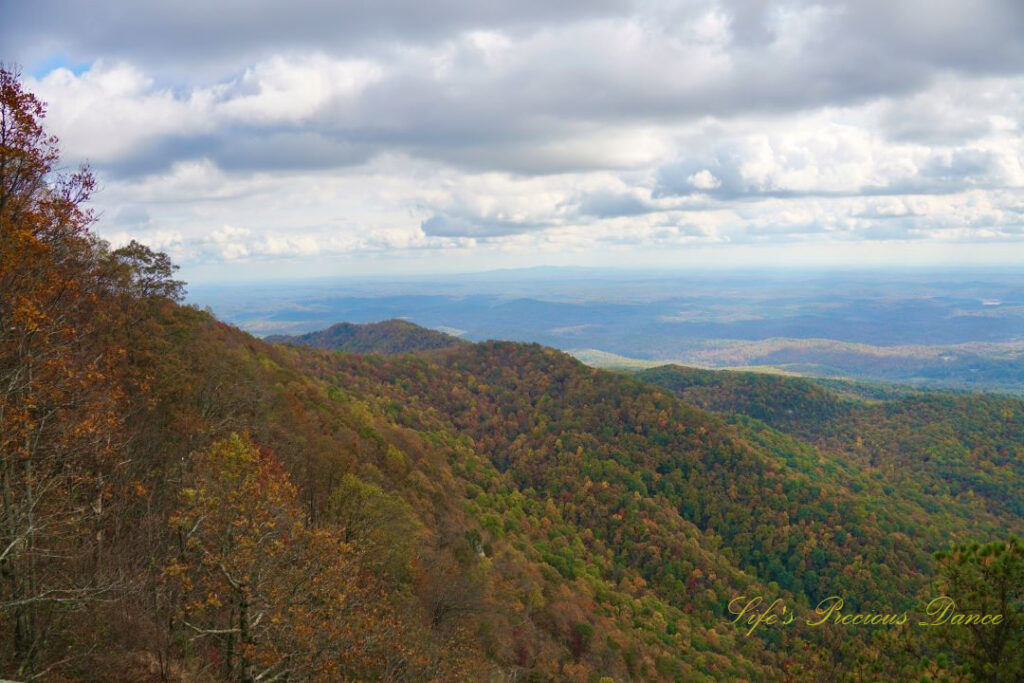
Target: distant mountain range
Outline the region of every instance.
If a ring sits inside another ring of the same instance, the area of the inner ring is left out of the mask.
[[[708,368],[752,368],[805,376],[899,382],[919,386],[1024,393],[1024,277],[1015,272],[921,272],[685,274],[579,270],[539,269],[532,271],[404,281],[343,281],[275,286],[272,291],[238,287],[200,288],[195,295],[226,320],[258,335],[296,335],[322,329],[339,320],[361,323],[397,318],[471,341],[494,339],[534,342],[568,351],[596,365],[633,366],[671,362]]]

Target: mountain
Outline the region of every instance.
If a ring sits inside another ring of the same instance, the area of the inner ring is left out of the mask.
[[[534,279],[442,278],[393,281],[357,281],[295,282],[262,291],[257,284],[204,291],[198,300],[211,304],[223,319],[256,334],[309,332],[341,320],[364,322],[399,317],[433,329],[457,329],[465,340],[501,339],[539,343],[569,351],[596,364],[613,366],[675,363],[716,369],[749,368],[807,376],[911,384],[923,387],[1023,394],[1024,388],[1024,291],[1019,273],[995,272],[985,275],[961,271],[910,274],[904,271],[837,274],[799,272],[750,274],[634,273],[611,271]]]
[[[675,365],[641,371],[635,376],[673,392],[684,401],[731,417],[748,416],[856,466],[862,472],[879,473],[891,489],[918,500],[926,509],[934,509],[939,492],[948,498],[940,504],[965,516],[973,515],[966,503],[992,510],[1012,511],[1013,516],[1024,515],[1024,499],[1019,488],[1024,474],[1024,400],[989,394],[945,394],[938,392],[917,392],[882,400],[868,400],[841,395],[802,378],[738,372],[709,372]]]
[[[427,329],[400,319],[394,319],[375,323],[338,323],[326,329],[301,335],[273,335],[266,338],[267,342],[309,346],[324,349],[357,353],[374,353],[390,355],[446,348],[466,343],[456,337],[440,332]]]
[[[125,286],[91,333],[117,348],[100,402],[114,395],[120,420],[101,429],[113,437],[113,452],[96,462],[69,460],[51,476],[79,480],[73,500],[47,503],[62,529],[90,529],[91,543],[66,546],[64,532],[36,534],[48,554],[34,556],[39,591],[84,591],[80,600],[42,609],[32,667],[55,666],[69,679],[228,677],[216,672],[279,668],[301,678],[378,678],[393,668],[409,679],[475,680],[516,675],[544,680],[693,680],[816,680],[831,676],[863,676],[872,667],[898,664],[865,635],[850,634],[837,647],[823,630],[771,628],[745,635],[728,607],[740,596],[771,596],[803,616],[828,595],[843,595],[858,612],[910,610],[937,570],[932,554],[953,540],[992,539],[1023,531],[1019,490],[1020,402],[992,405],[987,458],[960,457],[957,482],[980,477],[996,489],[917,486],[883,465],[868,470],[843,451],[811,443],[825,423],[870,407],[794,379],[686,371],[672,385],[654,373],[631,377],[590,368],[563,353],[537,345],[490,342],[395,356],[345,353],[263,342],[163,295],[141,300]],[[969,405],[934,403],[931,421],[956,420]],[[919,428],[922,417],[908,409],[892,411],[891,427]],[[5,671],[24,670],[13,636],[4,651]],[[411,332],[403,326],[384,326],[401,333],[383,347],[397,349]],[[978,411],[968,435],[978,438],[986,413]],[[860,426],[868,441],[883,437],[869,421]],[[101,512],[82,516],[78,499],[95,509]],[[133,315],[132,325],[116,323],[116,315]],[[685,392],[702,383],[708,395]]]
[[[836,648],[815,628],[762,629],[746,637],[728,608],[737,596],[773,596],[804,615],[829,594],[842,594],[861,612],[910,609],[937,569],[931,554],[954,540],[989,539],[1024,530],[1018,510],[951,490],[925,491],[905,499],[895,480],[762,423],[715,416],[647,382],[590,368],[551,348],[513,343],[459,344],[424,355],[350,354],[262,342],[195,310],[158,298],[134,325],[101,330],[128,351],[117,366],[125,413],[110,467],[100,466],[108,496],[100,515],[84,516],[67,506],[65,524],[102,530],[103,545],[87,544],[69,561],[50,558],[45,590],[105,589],[102,599],[49,607],[37,666],[58,666],[67,679],[144,678],[164,671],[172,678],[215,676],[224,667],[280,667],[299,677],[377,678],[394,667],[410,679],[478,680],[493,676],[529,676],[542,680],[820,679],[828,675],[865,675],[857,656],[895,665],[878,645],[853,633]],[[1005,460],[1019,447],[1020,404],[1007,404],[1012,420],[988,437]],[[803,387],[778,399],[801,407],[843,405],[843,400]],[[225,638],[240,618],[249,630],[241,644]],[[17,646],[7,645],[6,670],[17,671]],[[1019,478],[1008,478],[1006,496],[1020,500]],[[964,460],[964,474],[984,473],[981,461]],[[103,557],[99,579],[92,578],[89,559]],[[252,578],[251,588],[235,590],[238,575]],[[80,654],[61,665],[69,646]],[[248,609],[274,616],[266,623]],[[285,596],[299,590],[298,606]]]

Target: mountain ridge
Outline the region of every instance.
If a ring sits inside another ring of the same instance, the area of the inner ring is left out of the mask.
[[[441,349],[467,343],[454,336],[422,327],[401,319],[390,319],[373,323],[358,323],[340,322],[322,330],[299,335],[271,335],[265,338],[266,342],[309,346],[331,350],[364,353],[398,354]]]

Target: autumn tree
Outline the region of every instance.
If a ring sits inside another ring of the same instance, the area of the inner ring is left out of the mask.
[[[226,680],[252,681],[273,674],[291,673],[296,664],[288,660],[300,655],[287,646],[294,622],[291,608],[307,599],[313,587],[307,579],[292,572],[303,572],[305,546],[313,539],[295,512],[296,491],[277,462],[262,455],[249,440],[237,435],[216,443],[198,457],[191,477],[180,493],[180,508],[170,521],[178,536],[178,546],[166,573],[177,586],[181,594],[178,620],[188,640],[214,643],[222,669],[217,673]],[[285,586],[285,576],[294,580],[293,586]],[[334,560],[343,563],[343,555]]]
[[[87,167],[69,172],[62,169],[57,140],[43,129],[45,105],[21,87],[17,73],[0,68],[0,543],[0,666],[20,676],[40,675],[57,665],[85,655],[103,639],[90,619],[103,623],[98,604],[113,605],[134,589],[143,552],[135,559],[123,556],[133,534],[132,491],[144,490],[132,477],[143,470],[132,449],[131,406],[147,406],[161,331],[156,313],[181,300],[184,286],[172,278],[175,269],[168,257],[135,242],[113,251],[89,230],[95,219],[87,204],[96,182]]]
[[[180,507],[170,521],[179,538],[166,569],[167,582],[179,592],[177,619],[180,641],[193,643],[193,648],[217,653],[199,664],[204,670],[225,680],[250,681],[284,678],[327,680],[379,678],[395,680],[438,666],[426,653],[412,623],[399,618],[378,580],[359,569],[354,550],[329,528],[311,528],[303,519],[295,487],[277,459],[236,433],[200,454],[180,496]]]
[[[102,512],[110,491],[104,473],[119,442],[119,388],[112,378],[118,350],[100,345],[94,333],[99,301],[97,259],[105,246],[87,230],[94,218],[85,205],[95,185],[89,169],[60,173],[56,138],[46,134],[42,126],[44,107],[33,95],[22,90],[15,72],[0,68],[0,457],[0,629],[3,658],[19,675],[34,672],[45,666],[42,653],[48,630],[66,614],[111,591],[115,582],[102,574]]]

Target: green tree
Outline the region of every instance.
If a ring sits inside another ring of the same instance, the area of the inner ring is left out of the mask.
[[[974,680],[996,682],[1024,680],[1024,547],[1016,537],[1007,541],[961,544],[937,554],[939,576],[935,586],[938,595],[947,596],[955,600],[959,612],[1003,615],[999,624],[948,624],[933,627],[932,640],[944,644],[965,664]]]

